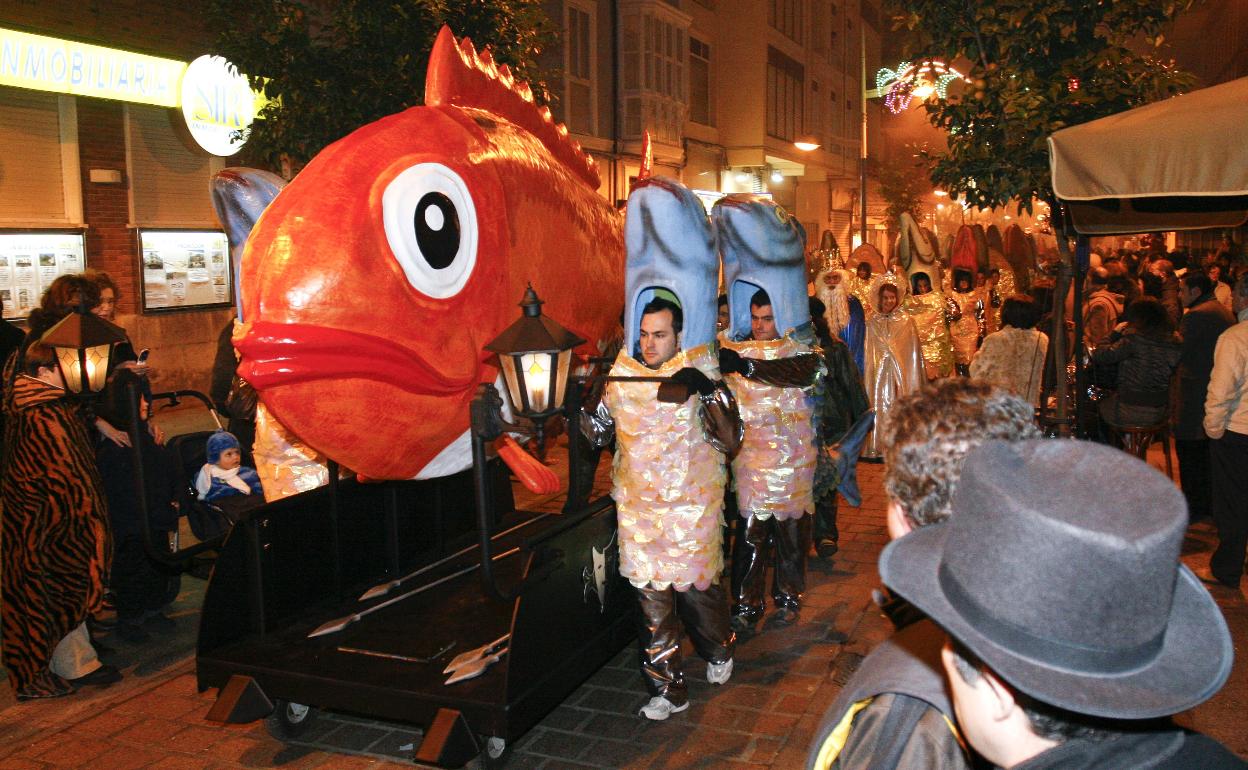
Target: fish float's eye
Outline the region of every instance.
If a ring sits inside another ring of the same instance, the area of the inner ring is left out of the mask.
[[[448,298],[457,294],[467,282],[475,265],[477,245],[477,223],[473,200],[462,178],[446,166],[434,163],[423,163],[405,169],[386,186],[382,196],[383,222],[388,244],[413,287],[432,298]]]

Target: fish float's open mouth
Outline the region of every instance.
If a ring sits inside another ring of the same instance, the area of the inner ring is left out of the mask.
[[[415,351],[380,337],[338,329],[311,325],[256,322],[236,345],[243,357],[238,373],[258,390],[325,379],[361,378],[383,382],[417,395],[442,396],[462,393],[474,387],[479,379],[475,376],[460,378],[447,377]]]

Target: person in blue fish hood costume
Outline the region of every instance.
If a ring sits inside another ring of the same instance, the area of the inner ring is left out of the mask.
[[[625,347],[616,358],[600,399],[590,397],[580,428],[596,447],[616,439],[612,495],[617,509],[620,574],[632,584],[640,608],[638,633],[641,672],[652,699],[639,712],[650,720],[663,720],[690,707],[681,648],[682,631],[692,639],[696,653],[706,661],[706,681],[723,685],[732,674],[735,637],[730,627],[727,604],[720,578],[723,566],[722,522],[727,456],[731,456],[742,436],[735,402],[719,374],[715,347],[716,293],[719,264],[704,207],[690,191],[675,180],[653,177],[638,181],[629,197],[626,219]]]
[[[812,327],[805,281],[805,230],[788,212],[771,199],[750,195],[730,195],[716,202],[711,220],[723,261],[730,313],[730,329],[720,337],[719,367],[738,404],[745,429],[744,439],[732,465],[739,515],[732,557],[733,626],[739,633],[752,630],[764,614],[765,573],[770,562],[774,564],[772,594],[777,610],[771,623],[785,626],[797,621],[805,579],[806,552],[810,545],[817,467],[822,458],[833,463],[831,454],[822,452],[815,433],[817,383],[826,373]],[[857,452],[850,448],[834,461],[848,476]]]

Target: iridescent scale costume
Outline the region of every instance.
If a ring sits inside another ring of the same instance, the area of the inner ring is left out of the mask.
[[[750,512],[761,520],[774,516],[778,520],[798,518],[813,509],[813,484],[816,459],[809,392],[797,387],[781,387],[734,373],[725,378],[737,401],[742,421],[746,427],[744,441],[732,463],[739,509]],[[744,358],[766,361],[785,359],[814,352],[811,347],[789,337],[768,341],[747,340],[736,342],[721,337],[721,346],[736,350]]]
[[[736,449],[742,434],[735,401],[720,377],[714,344],[719,263],[706,213],[699,200],[679,182],[658,177],[641,180],[630,195],[624,229],[627,256],[624,318],[625,344],[610,372],[611,377],[670,377],[687,368],[696,369],[707,382],[705,392],[662,401],[660,383],[620,380],[607,382],[601,402],[582,415],[582,430],[599,447],[609,442],[613,431],[617,441],[613,472],[620,550],[620,572],[634,586],[639,604],[638,640],[642,675],[652,700],[641,712],[658,720],[688,704],[681,648],[682,627],[722,683],[730,674],[735,638],[729,626],[727,599],[720,582],[723,565],[722,533],[727,455]],[[656,298],[674,298],[684,325],[672,322],[684,349],[651,368],[641,361],[639,339],[645,308]]]
[[[713,403],[728,411],[727,394],[718,390],[715,399],[691,399],[679,405],[657,401],[658,384],[651,382],[609,382],[601,401],[614,421],[617,447],[612,470],[620,536],[620,573],[636,587],[687,591],[691,586],[703,592],[718,580],[723,568],[722,528],[724,491],[727,476],[724,453],[713,444],[714,433],[704,433],[705,409]],[[621,351],[609,373],[613,376],[668,377],[686,366],[695,366],[707,373],[716,371],[716,362],[708,346],[680,353],[654,370]]]

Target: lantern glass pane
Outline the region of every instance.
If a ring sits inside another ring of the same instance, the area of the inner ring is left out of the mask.
[[[562,351],[558,354],[558,358],[556,366],[556,380],[554,404],[558,407],[562,407],[564,403],[566,387],[569,379],[569,374],[572,352],[570,349]]]
[[[529,397],[528,402],[533,413],[541,413],[547,411],[549,407],[551,391],[550,374],[552,369],[553,359],[552,353],[526,353],[520,357],[521,363],[520,367],[524,377],[524,384]]]
[[[515,358],[510,355],[500,355],[499,359],[510,398],[513,412],[518,413],[524,410],[524,403],[521,399],[521,385],[519,381]]]
[[[91,392],[99,392],[103,390],[107,380],[109,356],[111,351],[111,344],[104,344],[87,348],[84,352],[84,358],[87,383]]]
[[[82,393],[82,386],[81,369],[79,359],[79,350],[75,348],[56,347],[55,349],[58,361],[65,384],[66,390],[72,393]]]

